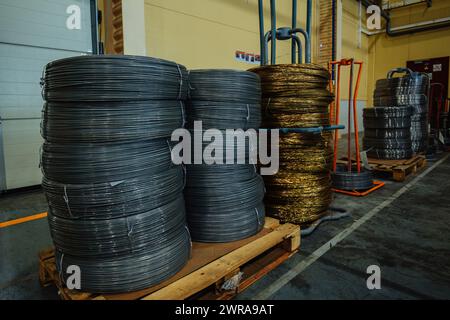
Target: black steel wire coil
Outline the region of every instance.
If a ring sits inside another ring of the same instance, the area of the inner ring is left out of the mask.
[[[369,138],[395,139],[404,139],[408,140],[411,139],[411,130],[407,128],[401,129],[375,129],[365,128],[364,131],[364,137]]]
[[[413,155],[413,151],[410,147],[410,149],[371,149],[367,151],[367,155],[372,158],[391,160],[397,160],[408,159],[412,157]]]
[[[366,128],[373,129],[397,129],[410,128],[411,126],[411,121],[410,117],[398,118],[370,118],[367,117],[363,118],[364,127]]]
[[[263,204],[264,192],[264,183],[261,176],[257,174],[255,165],[188,165],[185,193],[187,217],[190,232],[193,240],[203,242],[227,242],[242,239],[253,235],[260,231],[264,225],[265,210]]]
[[[381,88],[385,87],[389,88],[410,87],[414,87],[427,88],[428,84],[428,78],[426,75],[418,73],[414,73],[413,76],[398,77],[386,79],[380,79],[376,81],[376,88]]]
[[[412,108],[408,106],[409,107],[386,107],[364,108],[363,111],[363,116],[366,118],[399,118],[412,116],[413,112]]]
[[[97,258],[119,256],[130,252],[137,253],[141,252],[151,246],[158,245],[162,240],[178,230],[182,229],[186,224],[184,212],[184,200],[180,193],[178,199],[157,208],[135,215],[112,219],[93,220],[71,219],[54,216],[50,209],[49,216],[49,222],[55,247],[65,253],[71,255],[79,257],[92,257]]]
[[[150,287],[160,283],[178,272],[185,264],[189,257],[191,250],[191,243],[188,229],[185,226],[164,234],[157,243],[147,246],[143,251],[137,251],[131,250],[125,254],[106,258],[72,256],[64,253],[59,250],[55,250],[55,257],[57,270],[65,283],[70,274],[66,273],[68,266],[73,265],[79,266],[81,271],[81,290],[86,292],[97,293],[120,293],[134,291]]]
[[[374,92],[374,96],[377,97],[385,97],[401,95],[422,94],[427,94],[428,90],[428,84],[426,83],[421,83],[423,84],[416,85],[412,85],[390,86],[377,86]]]
[[[110,55],[91,55],[67,58],[50,62],[45,68],[44,78],[42,82],[45,101],[63,101],[67,102],[80,101],[105,101],[170,100],[186,100],[188,89],[188,73],[184,66],[165,60],[147,57]]]
[[[122,144],[72,144],[72,145],[48,143],[43,143],[41,166],[43,173],[48,179],[60,182],[77,184],[78,183],[84,184],[119,181],[144,175],[151,175],[168,169],[173,165],[171,161],[171,146],[168,140],[164,139],[151,140]]]
[[[147,139],[153,139],[171,136],[172,131],[184,125],[184,102],[175,100],[150,100],[144,101],[102,102],[86,102],[82,103],[56,102],[45,103],[42,114],[41,133],[44,139],[49,142],[60,143],[78,143],[93,142],[97,143],[137,141]]]
[[[393,106],[397,107],[406,106],[417,105],[426,106],[427,102],[427,96],[423,94],[408,94],[410,95],[387,96],[374,96],[373,101],[375,107]]]
[[[190,91],[189,89],[190,100],[196,101],[225,102],[251,103],[260,104],[261,100],[261,84],[259,76],[254,73],[246,71],[219,69],[205,69],[201,70],[193,70],[189,72]]]
[[[239,128],[245,129],[254,128],[259,128],[261,124],[261,103],[222,102],[190,100],[187,104],[186,110],[187,118],[187,128],[193,128],[194,121],[202,121],[203,128],[204,130],[214,128],[218,129]]]
[[[364,137],[363,140],[363,144],[365,149],[371,149],[369,148],[380,149],[410,149],[411,147],[411,138],[407,139],[396,139],[382,138],[384,139],[370,138]]]
[[[52,181],[44,177],[42,184],[48,202],[53,215],[64,218],[83,219],[108,219],[134,215],[149,211],[167,204],[176,200],[182,192],[184,184],[184,173],[181,167],[175,167],[149,176],[141,176],[130,179],[108,183],[82,184],[64,184]]]
[[[352,168],[353,171],[349,172],[347,165],[339,165],[336,167],[336,171],[331,174],[332,184],[334,188],[344,190],[350,190],[348,191],[357,190],[365,190],[370,189],[373,185],[373,176],[371,171],[363,169],[358,173],[356,168]]]

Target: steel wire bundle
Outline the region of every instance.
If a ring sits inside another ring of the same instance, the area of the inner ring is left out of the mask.
[[[365,108],[363,111],[363,117],[365,132],[363,143],[364,147],[367,151],[368,156],[375,158],[392,160],[393,159],[404,159],[412,157],[413,153],[411,139],[411,116],[413,111],[411,107],[376,107],[374,108]]]
[[[175,100],[147,100],[143,101],[124,101],[84,103],[56,102],[45,103],[42,116],[41,133],[45,140],[53,143],[82,142],[93,142],[106,143],[111,141],[118,142],[125,142],[159,138],[171,136],[172,131],[183,126],[184,110],[184,102]]]
[[[157,284],[178,272],[190,256],[190,236],[186,224],[183,195],[184,175],[182,168],[171,163],[171,145],[169,139],[171,131],[184,124],[184,107],[182,101],[187,95],[187,70],[176,63],[151,58],[127,56],[83,56],[54,61],[46,66],[43,79],[45,103],[42,114],[41,133],[45,140],[42,149],[41,166],[44,177],[42,183],[49,206],[49,224],[56,251],[56,266],[64,282],[70,274],[65,273],[68,265],[77,265],[81,269],[81,291],[100,293],[114,293],[138,290]]]
[[[285,222],[300,224],[308,223],[317,219],[325,214],[331,202],[331,187],[330,174],[332,159],[332,152],[330,146],[331,133],[313,134],[291,134],[281,135],[279,144],[280,162],[280,168],[278,173],[273,176],[265,176],[264,178],[268,191],[266,197],[266,202],[267,210],[277,218]]]
[[[284,222],[300,224],[305,224],[316,220],[325,214],[331,202],[331,187],[330,174],[332,158],[330,146],[331,133],[313,134],[291,134],[280,135],[279,148],[280,168],[278,173],[273,176],[264,176],[267,189],[266,200],[266,206],[269,213]],[[312,64],[300,65],[275,65],[265,66],[251,70],[260,75],[261,79],[263,96],[263,122],[266,127],[273,128],[287,128],[312,127],[329,125],[329,105],[333,99],[333,95],[327,89],[330,77],[329,72],[320,66]]]
[[[245,238],[258,233],[264,226],[265,209],[263,204],[264,192],[264,183],[261,177],[257,173],[255,165],[191,165],[187,167],[187,179],[185,191],[187,216],[189,229],[194,240],[204,242],[227,242]]]
[[[412,148],[413,152],[422,152],[427,148],[428,138],[428,122],[427,118],[428,108],[428,100],[427,96],[429,88],[429,79],[427,75],[420,73],[416,73],[406,69],[400,69],[403,71],[408,71],[406,75],[402,77],[392,78],[392,71],[388,75],[388,79],[382,79],[377,81],[373,98],[375,107],[384,107],[386,106],[395,108],[398,107],[412,107],[413,111],[413,115],[411,119],[411,134]]]
[[[186,166],[186,185],[185,192],[187,219],[189,227],[193,240],[201,242],[229,242],[249,237],[259,232],[264,227],[265,209],[263,204],[264,192],[264,184],[262,178],[258,175],[255,165],[249,163],[249,154],[255,146],[242,134],[241,139],[233,139],[232,143],[226,139],[226,129],[258,129],[261,121],[261,94],[260,81],[257,75],[250,72],[230,70],[195,70],[190,72],[190,99],[187,103],[187,127],[194,128],[194,121],[202,121],[202,130],[218,129],[224,144],[220,149],[222,156],[213,151],[212,156],[216,157],[223,164],[205,164],[204,158],[201,164],[191,164]],[[210,142],[202,140],[202,153],[207,151]],[[205,133],[191,130],[192,135]],[[231,151],[233,156],[228,156]]]
[[[104,55],[90,55],[88,56],[80,56],[57,60],[49,63],[45,68],[45,77],[42,82],[45,101],[57,102],[104,101],[110,102],[115,101],[170,100],[185,100],[188,92],[188,74],[185,67],[176,63],[160,59],[136,56]]]

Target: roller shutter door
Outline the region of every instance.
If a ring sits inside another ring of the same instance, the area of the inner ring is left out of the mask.
[[[40,134],[40,120],[43,101],[41,95],[40,79],[44,65],[53,60],[83,54],[93,53],[93,34],[91,10],[95,10],[95,2],[88,0],[0,0],[0,153],[0,190],[8,190],[41,184],[41,173],[39,167],[39,154],[42,141]],[[73,7],[67,13],[69,7],[74,5],[79,9],[79,28],[69,29],[66,24],[67,20],[74,12]]]

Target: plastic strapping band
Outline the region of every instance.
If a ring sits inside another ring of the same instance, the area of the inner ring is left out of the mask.
[[[193,246],[191,235],[189,229],[187,225],[185,225],[185,228],[189,237],[190,245],[190,251],[189,255],[191,258],[192,254],[192,250]]]
[[[266,111],[265,109],[266,113],[270,113],[270,109],[269,109],[271,98],[268,98],[268,101],[266,105]]]
[[[182,92],[183,78],[181,70],[179,65],[177,64],[176,63],[177,67],[180,77],[179,91],[178,100],[181,100],[182,96]]]
[[[45,98],[45,77],[47,65],[45,65],[43,69],[40,81],[41,91],[41,95],[43,100],[47,100]]]
[[[183,101],[180,100],[180,106],[182,114],[182,120],[183,120],[182,124],[182,128],[184,128],[186,123],[186,119],[184,106]]]
[[[59,275],[60,279],[63,284],[66,282],[64,282],[63,273],[63,263],[64,253],[61,253],[61,257],[59,261]]]
[[[133,250],[133,238],[132,236],[133,232],[133,228],[134,227],[130,226],[129,218],[127,215],[126,219],[127,229],[127,236],[130,244],[131,250],[132,252]]]
[[[260,218],[259,217],[259,213],[257,208],[255,208],[256,217],[257,217],[258,226],[262,225],[261,224]]]
[[[183,174],[183,190],[185,189],[187,181],[187,170],[185,164],[182,164]]]
[[[172,147],[171,146],[169,140],[166,140],[170,153],[171,161],[171,166],[172,166],[174,162],[173,161]]]
[[[67,187],[68,186],[64,185],[64,194],[63,198],[65,202],[70,216],[73,217],[73,215],[72,215],[69,203],[69,200],[67,192]]]

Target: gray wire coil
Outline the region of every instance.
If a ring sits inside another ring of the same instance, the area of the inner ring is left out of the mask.
[[[174,129],[184,126],[184,102],[175,100],[146,100],[148,101],[90,102],[79,103],[59,102],[53,102],[45,103],[42,114],[41,133],[46,141],[54,143],[80,143],[87,142],[106,143],[111,141],[118,142],[135,142],[141,140],[169,137]]]
[[[185,112],[182,100],[186,98],[188,90],[187,72],[184,67],[172,62],[152,58],[128,56],[82,56],[55,61],[48,64],[44,70],[43,95],[47,102],[44,106],[41,132],[45,140],[41,156],[41,168],[44,176],[42,184],[49,206],[49,223],[52,237],[56,248],[56,265],[63,283],[67,280],[66,266],[75,265],[81,268],[81,291],[98,293],[115,293],[133,291],[156,285],[179,271],[190,257],[191,243],[189,232],[187,228],[183,198],[184,172],[181,166],[175,166],[171,160],[172,143],[168,140],[173,129],[184,125]]]
[[[350,173],[346,165],[338,165],[335,172],[332,172],[331,176],[332,182],[332,186],[337,189],[352,191],[355,190],[365,190],[370,189],[373,185],[373,176],[371,171],[363,169],[358,173],[355,167]]]
[[[153,100],[185,100],[188,92],[188,73],[184,66],[165,60],[147,57],[111,55],[90,55],[86,56],[79,56],[58,60],[51,62],[45,67],[42,82],[44,100],[53,102],[58,101],[70,102],[77,101],[130,101]]]
[[[261,104],[261,86],[260,77],[254,73],[246,71],[219,69],[205,69],[203,70],[192,70],[189,74],[190,88],[189,93],[191,101],[228,102],[234,102],[242,104],[252,103]]]
[[[188,165],[185,193],[188,224],[193,240],[203,242],[226,242],[238,240],[255,234],[261,230],[264,225],[265,210],[263,204],[264,192],[264,183],[261,176],[257,174],[255,165]]]
[[[151,287],[158,284],[174,275],[183,267],[190,256],[191,248],[191,244],[189,232],[186,227],[182,227],[168,237],[163,238],[157,245],[147,246],[145,250],[137,253],[132,250],[127,254],[105,258],[72,256],[64,253],[59,250],[55,250],[55,257],[57,269],[64,283],[71,274],[66,273],[68,266],[75,265],[80,267],[81,273],[81,287],[83,291],[94,293],[118,293],[129,292]]]
[[[371,149],[367,151],[367,155],[372,158],[391,160],[397,160],[408,159],[412,157],[413,155],[413,151],[410,147],[410,149]]]
[[[187,128],[193,128],[194,121],[201,121],[204,129],[216,128],[216,129],[239,128],[245,129],[254,128],[259,128],[261,124],[261,103],[238,103],[207,101],[194,101],[192,100],[187,103],[186,111],[187,115]]]
[[[393,139],[405,139],[410,140],[411,138],[411,130],[407,128],[401,129],[392,130],[390,129],[375,129],[365,128],[364,133],[364,137],[369,138]]]

